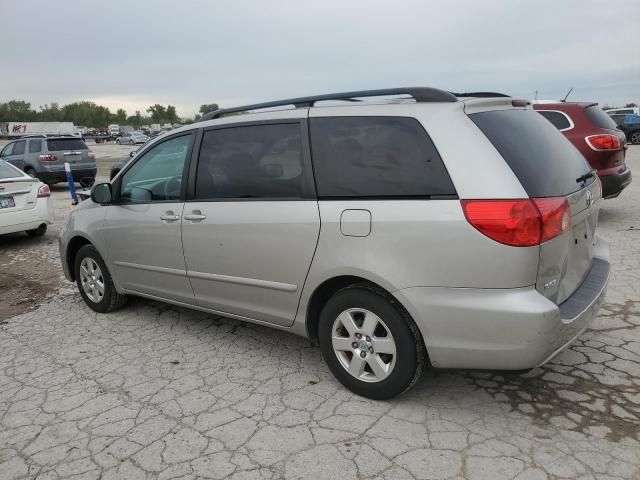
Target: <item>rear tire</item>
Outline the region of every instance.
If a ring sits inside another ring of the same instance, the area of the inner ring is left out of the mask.
[[[135,144],[135,143],[132,139],[130,142],[131,147],[132,146],[136,145]]]
[[[31,237],[40,237],[44,235],[46,233],[47,229],[47,224],[42,223],[39,227],[38,227],[34,229],[28,230],[25,232]]]
[[[29,176],[33,178],[36,178],[36,173],[34,169],[30,167],[26,168],[25,168],[24,172]]]
[[[121,143],[119,139],[117,139],[116,142],[119,146]]]
[[[78,288],[82,297],[89,308],[100,313],[106,313],[114,311],[121,307],[127,302],[127,295],[119,294],[116,290],[112,278],[102,258],[93,245],[85,245],[79,249],[76,255],[74,265],[74,272]]]
[[[401,305],[389,294],[365,283],[344,288],[333,295],[321,311],[319,321],[319,341],[323,358],[334,375],[343,385],[358,395],[378,400],[389,399],[409,389],[419,378],[426,363],[426,352],[421,334],[414,322]]]
[[[632,133],[630,139],[630,143],[637,145],[640,144],[640,130],[638,130],[633,132]]]

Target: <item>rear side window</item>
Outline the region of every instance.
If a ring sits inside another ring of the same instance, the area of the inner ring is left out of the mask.
[[[29,153],[37,153],[41,152],[41,148],[42,140],[30,140],[29,143]]]
[[[609,129],[615,130],[617,128],[616,124],[609,115],[605,113],[602,109],[595,105],[588,107],[584,110],[585,114],[591,122],[594,125],[600,128]]]
[[[25,141],[17,141],[19,142],[15,142],[12,153],[12,155],[17,155],[24,154],[25,150]]]
[[[53,139],[47,140],[48,150],[51,151],[81,150],[87,150],[88,148],[84,141],[80,139],[70,138],[62,138],[60,139]]]
[[[566,115],[561,112],[555,111],[538,110],[537,112],[549,121],[553,125],[559,130],[565,130],[571,128],[571,123]]]
[[[204,133],[198,164],[195,197],[199,199],[249,199],[253,198],[270,199],[298,199],[312,197],[310,172],[304,166],[301,128],[299,122],[289,124],[271,124],[244,126],[210,130]]]
[[[530,197],[542,197],[565,196],[581,189],[581,183],[575,180],[592,170],[580,152],[552,125],[534,110],[508,110],[482,112],[469,115],[470,119],[474,122],[493,144],[513,171]]]
[[[433,143],[417,119],[401,117],[330,117],[310,119],[312,155],[318,198],[401,198],[441,196],[451,197],[456,195],[454,186]]]

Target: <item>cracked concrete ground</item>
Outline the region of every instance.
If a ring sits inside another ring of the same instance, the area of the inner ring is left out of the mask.
[[[392,401],[380,402],[357,397],[340,386],[323,364],[319,350],[304,339],[270,329],[143,300],[133,300],[125,309],[109,315],[97,315],[84,306],[74,287],[68,284],[36,310],[7,319],[0,327],[0,478],[76,479],[225,478],[242,479],[309,478],[452,479],[520,479],[572,478],[605,480],[640,478],[640,182],[638,178],[620,198],[604,202],[600,218],[600,232],[612,242],[612,277],[605,305],[592,327],[574,345],[548,365],[527,374],[462,371],[429,371],[410,392]],[[22,245],[18,238],[0,245],[0,258],[18,259],[41,254],[41,268],[56,268],[55,251],[48,243]],[[628,157],[631,168],[639,173],[640,147],[631,146]],[[64,191],[55,191],[61,207],[57,222],[64,220]]]

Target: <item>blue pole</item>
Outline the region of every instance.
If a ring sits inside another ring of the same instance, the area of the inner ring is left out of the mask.
[[[78,205],[78,199],[75,187],[73,176],[70,168],[70,164],[66,161],[64,165],[65,169],[66,177],[68,183],[69,189],[72,199],[72,205]]]

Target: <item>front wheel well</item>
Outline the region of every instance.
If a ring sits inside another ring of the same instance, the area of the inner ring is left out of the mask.
[[[92,243],[85,238],[80,236],[76,236],[70,240],[67,247],[67,251],[66,260],[69,273],[72,280],[75,281],[75,271],[74,273],[75,259],[76,255],[80,248],[85,245],[89,245]]]

